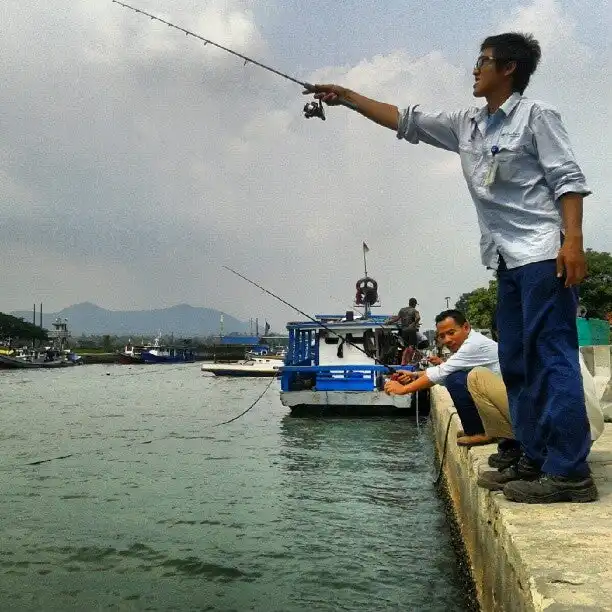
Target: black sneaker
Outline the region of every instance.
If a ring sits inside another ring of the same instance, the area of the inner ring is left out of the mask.
[[[538,503],[542,504],[560,502],[592,502],[598,500],[598,492],[595,484],[590,475],[576,478],[543,475],[537,480],[529,482],[524,480],[509,482],[503,489],[504,496],[509,500],[521,503]]]
[[[528,481],[537,480],[541,475],[541,470],[524,455],[517,462],[504,469],[496,471],[487,471],[480,474],[477,482],[478,486],[493,491],[503,490],[506,485],[511,482],[524,480]]]
[[[488,461],[489,466],[500,469],[504,469],[518,462],[521,456],[521,452],[520,447],[513,447],[506,449],[499,449],[498,452],[489,456]]]

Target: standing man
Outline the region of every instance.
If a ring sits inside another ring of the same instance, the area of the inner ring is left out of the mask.
[[[432,112],[415,105],[400,111],[396,106],[378,102],[336,85],[317,85],[307,92],[331,105],[347,103],[370,120],[396,131],[398,138],[417,144],[421,142],[459,153],[466,183],[476,207],[481,234],[481,257],[485,266],[497,270],[499,357],[508,396],[512,426],[523,453],[516,472],[516,479],[505,485],[504,495],[513,501],[535,503],[570,500],[593,501],[598,495],[587,464],[590,439],[579,366],[576,318],[577,286],[587,274],[582,231],[583,197],[590,193],[574,155],[560,114],[551,106],[522,96],[542,56],[538,42],[530,35],[506,33],[484,39],[474,69],[473,96],[487,99],[485,107],[446,112]]]
[[[408,307],[404,307],[399,310],[398,314],[386,320],[385,324],[399,323],[401,336],[404,341],[407,350],[411,347],[416,348],[418,341],[418,331],[420,324],[420,312],[416,309],[417,301],[414,297],[409,299],[409,303]]]

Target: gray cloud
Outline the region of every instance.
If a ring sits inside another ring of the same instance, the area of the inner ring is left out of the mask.
[[[88,299],[108,308],[160,307],[181,302],[220,308],[238,317],[266,316],[278,327],[298,316],[220,268],[231,264],[308,312],[341,311],[350,306],[356,280],[362,274],[361,240],[370,245],[369,271],[378,279],[385,312],[395,310],[416,294],[429,321],[444,304],[444,299],[484,283],[491,277],[479,264],[476,217],[454,155],[397,141],[393,134],[341,109],[330,109],[328,121],[302,120],[299,88],[128,12],[108,2],[30,2],[4,1],[10,18],[0,44],[2,81],[0,166],[2,271],[6,282],[0,309],[12,311],[44,299],[50,310]],[[533,85],[539,95],[561,106],[595,195],[588,200],[587,233],[593,246],[604,248],[609,242],[609,181],[600,154],[592,150],[611,124],[576,105],[577,96],[606,113],[611,91],[609,73],[602,70],[594,81],[581,66],[593,70],[593,51],[574,39],[571,26],[550,0],[540,0],[513,18],[548,41],[547,59]],[[470,103],[470,68],[458,67],[437,52],[416,58],[396,50],[384,56],[368,57],[354,66],[320,68],[309,79],[342,81],[368,95],[394,102],[453,107]],[[275,63],[251,16],[249,2],[184,3],[166,15],[224,43]],[[547,34],[553,16],[563,44]],[[138,0],[145,9],[155,12],[155,1]]]

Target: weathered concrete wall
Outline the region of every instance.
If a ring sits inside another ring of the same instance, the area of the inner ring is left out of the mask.
[[[521,612],[600,611],[612,609],[612,425],[608,424],[604,433],[594,446],[590,456],[592,470],[600,491],[600,501],[590,504],[567,504],[537,505],[515,504],[505,499],[502,493],[492,493],[476,486],[479,470],[489,469],[485,459],[497,449],[494,445],[469,449],[456,446],[456,433],[460,425],[458,417],[454,415],[450,428],[444,468],[446,483],[466,549],[481,606],[484,612]],[[454,409],[449,395],[443,387],[435,387],[432,391],[432,420],[438,453],[442,452],[447,425]]]

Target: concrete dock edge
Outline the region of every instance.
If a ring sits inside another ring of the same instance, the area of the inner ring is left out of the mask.
[[[500,492],[492,493],[476,486],[479,471],[489,469],[486,463],[488,456],[497,449],[494,445],[469,449],[458,447],[455,438],[460,425],[449,395],[443,387],[435,386],[431,393],[431,418],[438,457],[442,455],[449,418],[452,418],[443,470],[447,490],[462,537],[482,611],[524,612],[597,611],[612,610],[612,424],[606,424],[604,433],[593,447],[590,457],[591,468],[599,489],[600,499],[596,503],[536,505],[516,504],[506,500]]]

